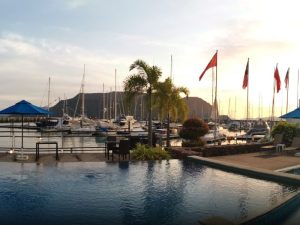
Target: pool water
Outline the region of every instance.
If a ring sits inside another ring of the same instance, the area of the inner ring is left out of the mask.
[[[58,163],[54,165],[40,165],[28,163],[24,164],[14,163],[0,163],[0,205],[1,225],[12,224],[40,224],[47,225],[70,224],[74,225],[113,224],[158,224],[162,225],[185,224],[196,224],[208,218],[216,216],[238,223],[258,214],[278,202],[291,193],[296,191],[295,187],[246,177],[203,166],[194,161],[168,160],[170,161],[108,163],[104,162],[86,163]]]
[[[300,167],[298,168],[287,171],[287,173],[295,174],[296,175],[300,175]]]

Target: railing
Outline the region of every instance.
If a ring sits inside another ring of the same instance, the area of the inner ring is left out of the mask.
[[[77,152],[84,153],[104,153],[105,151],[105,146],[91,146],[87,147],[58,147],[58,152],[61,153],[79,153]],[[42,153],[52,153],[56,151],[57,150],[52,147],[44,147],[39,149],[44,151],[39,151]],[[23,148],[23,153],[29,153],[33,154],[36,152],[36,148],[32,147],[30,148],[26,147],[28,148]],[[12,149],[8,147],[0,147],[0,153],[6,153]],[[16,148],[15,147],[14,152],[21,152],[21,150],[20,148]]]

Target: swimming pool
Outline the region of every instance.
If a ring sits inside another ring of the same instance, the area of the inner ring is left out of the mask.
[[[203,166],[196,162],[187,160],[171,160],[167,161],[145,162],[98,163],[59,163],[55,165],[45,165],[10,163],[0,163],[0,206],[1,224],[41,224],[45,225],[68,224],[76,225],[89,224],[159,224],[163,225],[176,224],[199,224],[198,222],[214,216],[218,216],[237,223],[260,213],[283,199],[297,189],[292,186],[283,185],[272,182],[255,179]]]
[[[286,172],[289,173],[297,175],[300,175],[300,167],[294,169],[292,169]]]

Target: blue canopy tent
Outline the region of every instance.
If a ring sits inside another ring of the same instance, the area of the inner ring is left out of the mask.
[[[291,118],[296,119],[300,119],[300,107],[288,113],[281,116],[279,117],[282,118],[286,119]]]
[[[21,149],[23,149],[23,122],[24,116],[44,115],[49,115],[49,111],[42,108],[34,105],[24,100],[22,100],[14,105],[0,111],[0,114],[3,114],[13,116],[21,116],[21,122],[22,120],[21,126],[22,132],[21,145]]]

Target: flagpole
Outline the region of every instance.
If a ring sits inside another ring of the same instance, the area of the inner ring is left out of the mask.
[[[273,79],[273,95],[272,108],[271,123],[271,127],[273,127],[274,115],[274,111],[275,97],[275,76]],[[276,64],[276,67],[274,73],[275,75],[276,71],[276,70],[278,66],[278,64]]]
[[[212,69],[212,108],[213,110],[214,102],[214,69]],[[211,116],[212,118],[212,115]]]
[[[274,108],[275,94],[275,80],[274,78],[273,85],[273,95],[272,106],[271,121],[271,127],[273,127],[274,115]]]
[[[247,81],[248,79],[247,86],[247,123],[248,125],[249,115],[249,57],[248,60],[248,76]]]
[[[286,114],[288,111],[288,100],[289,86],[289,69],[288,67],[287,77],[286,86],[287,90],[287,94],[286,107]]]
[[[215,85],[215,98],[216,108],[217,106],[217,74],[218,68],[217,70],[218,66],[218,62],[216,65],[216,70]],[[215,110],[215,127],[214,138],[216,138],[217,126],[217,107]],[[216,56],[218,52],[218,51],[217,49],[216,52]]]

